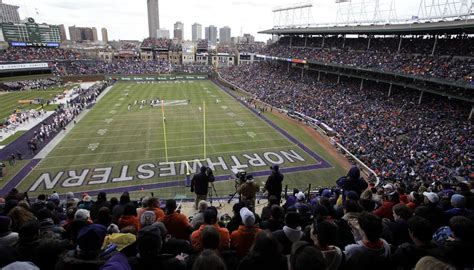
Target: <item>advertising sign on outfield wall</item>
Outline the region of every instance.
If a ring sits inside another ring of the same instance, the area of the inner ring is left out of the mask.
[[[120,81],[165,81],[186,80],[206,80],[208,79],[208,75],[170,75],[168,76],[155,76],[157,77],[150,76],[146,77],[138,76],[107,76],[107,79],[114,79]]]

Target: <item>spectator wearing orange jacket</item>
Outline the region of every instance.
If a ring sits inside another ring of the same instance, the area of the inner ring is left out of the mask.
[[[177,206],[175,200],[171,199],[166,201],[166,207],[165,205],[166,214],[162,220],[163,223],[167,229],[169,234],[174,237],[178,239],[187,240],[189,241],[189,236],[191,232],[192,228],[187,217],[183,214],[176,212]]]
[[[257,226],[255,226],[255,215],[247,208],[245,207],[240,210],[240,214],[242,221],[243,225],[239,226],[238,230],[232,232],[230,239],[231,239],[231,249],[235,250],[238,257],[242,258],[248,253],[254,241],[256,234],[262,230]]]
[[[225,228],[221,228],[217,223],[217,209],[214,207],[208,207],[204,213],[204,224],[201,225],[198,230],[194,231],[191,236],[191,241],[194,252],[199,252],[203,250],[203,247],[201,238],[201,234],[205,227],[209,225],[214,226],[218,232],[220,237],[220,241],[218,249],[220,251],[228,250],[230,241],[230,236],[229,231]]]
[[[125,205],[123,213],[124,214],[120,216],[118,224],[119,228],[122,229],[129,226],[134,226],[137,231],[139,230],[139,221],[137,216],[135,204],[130,203],[126,205]]]

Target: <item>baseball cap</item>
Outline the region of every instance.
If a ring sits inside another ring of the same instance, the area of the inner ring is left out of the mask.
[[[439,197],[436,193],[432,192],[423,192],[423,196],[424,196],[428,199],[430,203],[438,203],[439,201]]]
[[[387,195],[393,195],[396,191],[396,190],[392,184],[387,184],[383,186],[384,190]]]
[[[297,193],[296,197],[298,198],[296,199],[300,201],[305,199],[305,197],[304,193],[300,191],[301,192]]]

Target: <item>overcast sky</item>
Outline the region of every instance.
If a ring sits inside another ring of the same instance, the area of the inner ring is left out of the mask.
[[[51,24],[63,24],[67,27],[72,25],[101,28],[106,27],[109,33],[109,39],[144,39],[148,34],[146,0],[4,0],[3,2],[20,6],[20,17],[33,17],[38,22],[43,22]],[[160,2],[160,26],[169,30],[173,29],[173,24],[177,21],[182,21],[185,25],[185,39],[191,39],[191,25],[195,22],[201,23],[204,27],[212,24],[218,27],[228,26],[232,27],[232,36],[237,36],[243,33],[249,33],[256,36],[257,40],[264,41],[270,37],[266,35],[257,35],[258,31],[273,28],[273,18],[272,9],[278,6],[286,6],[303,1],[280,0],[167,0]],[[312,0],[313,7],[311,11],[312,21],[320,23],[336,22],[337,7],[334,0]],[[402,17],[410,17],[418,13],[419,0],[396,0],[397,16]],[[379,0],[386,3],[391,0]]]

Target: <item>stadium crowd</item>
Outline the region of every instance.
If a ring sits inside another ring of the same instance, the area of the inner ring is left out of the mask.
[[[0,90],[12,91],[19,90],[21,90],[45,89],[56,86],[61,86],[63,81],[59,78],[58,78],[53,77],[49,78],[30,80],[24,80],[8,82],[4,82],[0,84]]]
[[[145,74],[170,73],[173,69],[169,62],[164,60],[158,61],[142,61],[138,59],[126,59],[122,60],[116,60],[112,62],[106,62],[94,60],[72,61],[54,62],[54,74],[58,76],[69,75],[79,75],[102,74],[120,74],[124,75]]]
[[[106,88],[109,84],[109,82],[102,82],[94,85],[87,89],[75,88],[74,99],[69,100],[64,104],[59,105],[58,109],[55,110],[55,113],[52,118],[48,118],[41,122],[39,126],[35,128],[33,135],[26,143],[31,155],[34,155],[48,143],[50,139],[60,132],[65,130],[66,126],[78,116],[82,111],[95,102],[97,98]]]
[[[324,44],[321,38],[309,38],[304,47],[304,38],[294,38],[290,47],[289,38],[283,38],[277,43],[267,47],[264,53],[268,55],[277,57],[305,59],[313,61],[380,70],[387,72],[392,72],[437,79],[473,83],[474,69],[473,70],[474,61],[472,53],[474,46],[472,39],[461,38],[457,39],[439,39],[435,55],[431,55],[433,48],[434,39],[404,39],[398,53],[399,38],[374,38],[369,42],[367,38],[348,38],[335,37],[324,39]]]
[[[336,139],[377,173],[383,181],[401,181],[407,185],[412,185],[420,181],[446,181],[458,176],[466,180],[474,178],[473,171],[472,142],[473,126],[467,115],[470,105],[462,106],[460,101],[452,102],[448,99],[426,96],[420,105],[415,105],[418,101],[419,93],[403,90],[393,91],[391,97],[387,97],[388,90],[380,90],[380,85],[366,83],[365,88],[359,91],[360,81],[344,81],[339,84],[330,81],[318,82],[316,74],[310,74],[301,79],[301,72],[287,73],[286,66],[267,62],[254,63],[256,64],[228,68],[221,71],[222,77],[243,89],[247,90],[257,98],[275,107],[302,113],[325,123],[337,132]]]
[[[69,60],[77,60],[82,59],[80,53],[74,51],[69,49],[57,48],[33,47],[10,47],[0,54],[0,62],[18,62],[41,61],[46,61]]]
[[[320,190],[309,195],[297,190],[287,196],[283,206],[275,195],[270,196],[267,205],[257,213],[251,211],[244,202],[234,203],[232,215],[220,212],[205,201],[199,201],[197,213],[189,217],[181,213],[174,199],[166,200],[163,205],[157,197],[148,197],[133,202],[128,192],[108,200],[106,193],[100,192],[95,201],[86,192],[78,198],[70,191],[62,201],[58,193],[39,195],[34,202],[30,200],[27,193],[21,194],[15,188],[4,198],[0,198],[0,266],[30,262],[29,269],[95,269],[191,269],[195,270],[272,269],[312,270],[319,269],[462,269],[474,267],[474,224],[473,217],[474,195],[467,184],[419,185],[412,190],[402,184],[388,184],[378,188],[369,185],[361,178],[359,169],[353,166],[347,175],[337,180],[338,188]]]

